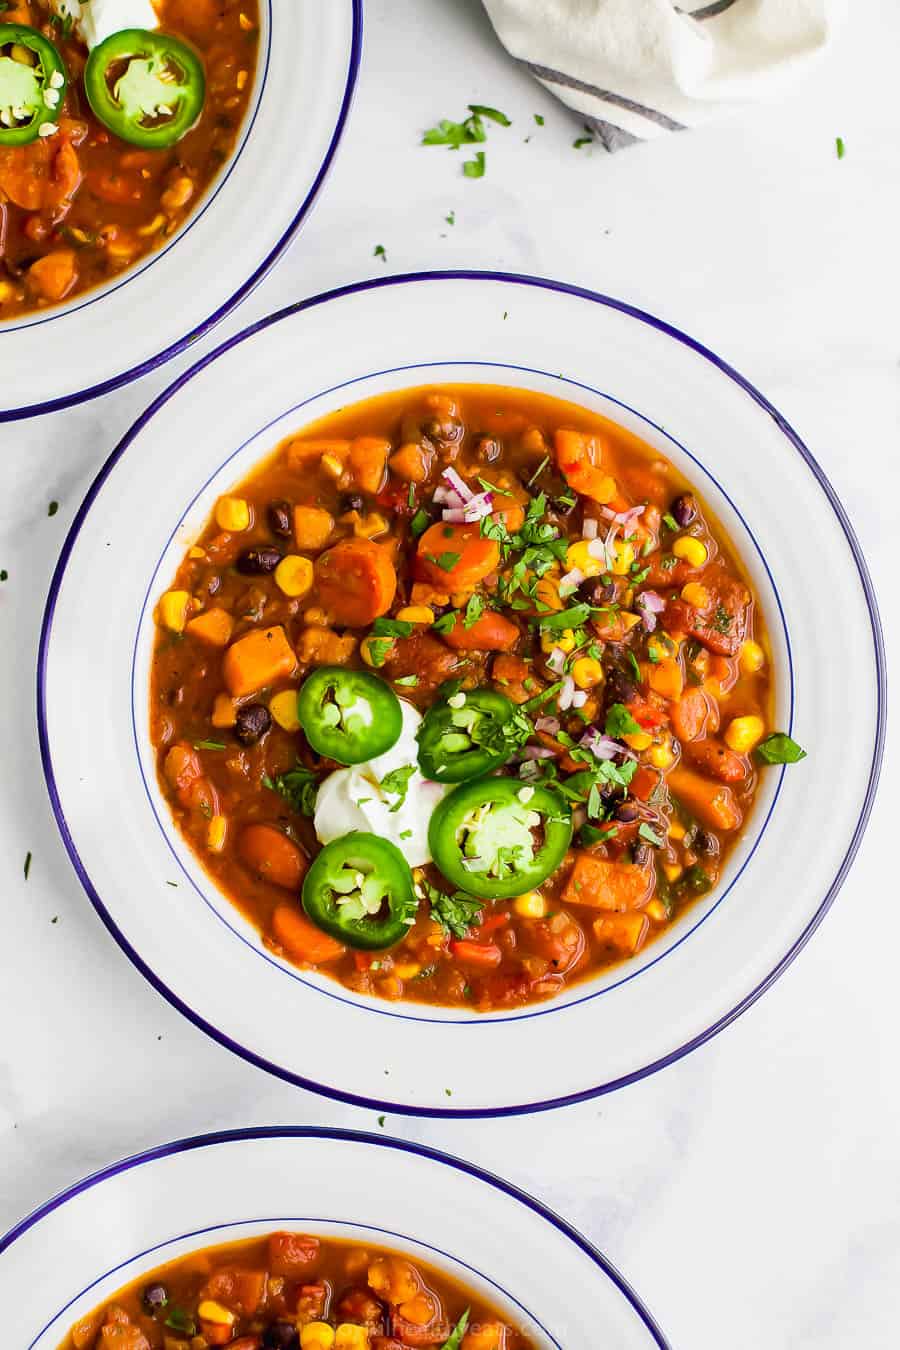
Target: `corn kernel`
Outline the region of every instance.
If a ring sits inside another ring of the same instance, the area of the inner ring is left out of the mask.
[[[384,663],[391,656],[394,646],[392,641],[381,638],[366,637],[360,645],[360,654],[365,664],[371,667]],[[386,641],[390,642],[389,648],[383,647]],[[376,661],[376,654],[380,660]]]
[[[605,561],[592,556],[589,551],[589,541],[581,540],[569,546],[566,555],[566,570],[578,569],[586,578],[598,575],[605,570]]]
[[[645,909],[647,916],[657,922],[662,922],[666,920],[668,915],[665,905],[658,899],[653,899],[647,905]]]
[[[344,472],[344,464],[342,460],[336,456],[327,452],[322,455],[320,462],[320,466],[329,476],[336,480],[340,479]]]
[[[423,605],[413,605],[402,608],[396,615],[397,620],[410,623],[431,625],[434,621],[434,612],[430,607]]]
[[[627,632],[641,622],[640,616],[630,612],[622,612],[620,615],[623,627]]]
[[[535,584],[535,599],[548,609],[558,611],[562,609],[563,605],[558,592],[558,580],[546,575]]]
[[[761,646],[753,640],[746,640],[741,647],[739,657],[740,668],[745,673],[750,674],[757,673],[763,666],[765,662],[765,655]]]
[[[634,561],[636,556],[633,544],[624,540],[617,540],[612,547],[613,562],[611,570],[614,574],[623,576],[627,574]]]
[[[603,682],[604,674],[601,663],[594,658],[584,657],[578,659],[573,663],[571,673],[575,683],[581,689],[590,689]]]
[[[251,513],[249,504],[243,499],[227,496],[219,499],[215,511],[215,520],[221,530],[232,532],[242,532],[249,528],[251,521]]]
[[[543,896],[538,891],[531,891],[515,898],[513,902],[513,908],[516,914],[524,918],[531,918],[536,919],[543,918],[547,912],[547,905]]]
[[[650,761],[654,767],[664,770],[670,768],[674,762],[675,756],[671,746],[670,740],[668,738],[659,745],[654,745],[650,751],[649,757]]]
[[[255,26],[251,18],[242,12],[239,14],[239,22],[242,29],[249,32],[253,30]]]
[[[369,1333],[367,1328],[356,1324],[342,1323],[337,1327],[334,1345],[334,1350],[368,1350],[369,1344]]]
[[[354,524],[354,534],[360,537],[373,538],[386,532],[389,527],[385,518],[379,513],[373,512],[364,517],[358,519]]]
[[[668,834],[670,839],[677,841],[682,840],[685,836],[686,832],[684,826],[674,817],[669,824]]]
[[[201,547],[197,546],[190,547],[188,554],[189,558],[196,560],[204,559],[206,556],[205,550]]]
[[[421,964],[414,962],[400,962],[395,964],[394,968],[394,972],[400,979],[407,980],[413,979],[421,970]]]
[[[322,1322],[312,1322],[300,1327],[300,1342],[301,1350],[332,1350],[335,1340],[335,1332],[329,1324]]]
[[[200,1320],[222,1325],[232,1325],[236,1320],[235,1314],[221,1304],[213,1300],[204,1300],[198,1305],[197,1314]]]
[[[692,567],[699,568],[707,561],[709,555],[706,546],[698,539],[689,535],[684,535],[676,539],[672,546],[672,553],[677,557],[689,563]]]
[[[293,733],[300,729],[300,723],[297,713],[297,690],[290,689],[281,692],[273,696],[269,702],[269,711],[276,723],[286,732]]]
[[[158,616],[162,624],[172,632],[180,633],[184,631],[192,601],[189,593],[185,591],[173,590],[163,594],[159,602]]]
[[[281,559],[274,572],[274,579],[280,590],[290,598],[300,598],[308,593],[313,583],[313,564],[309,559],[300,555],[289,555]]]
[[[704,609],[710,604],[710,596],[708,590],[701,584],[697,582],[689,582],[681,589],[681,597],[685,602],[698,609]]]
[[[749,753],[759,742],[765,734],[765,725],[763,719],[755,715],[748,715],[733,719],[726,730],[724,738],[727,745],[737,753]]]
[[[666,877],[670,882],[674,882],[681,876],[683,869],[681,865],[676,863],[664,863],[663,870]]]
[[[224,849],[227,829],[226,818],[222,815],[215,815],[210,819],[207,829],[207,847],[211,852],[220,853]]]
[[[648,749],[653,744],[653,737],[647,732],[642,731],[623,736],[623,740],[633,749],[640,752]]]

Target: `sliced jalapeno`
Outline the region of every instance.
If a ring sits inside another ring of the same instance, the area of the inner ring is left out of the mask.
[[[85,89],[93,112],[106,127],[124,141],[146,149],[166,149],[178,141],[197,123],[205,98],[205,76],[202,60],[186,43],[171,35],[139,29],[126,29],[111,35],[91,51],[84,75]]]
[[[319,754],[343,764],[361,763],[382,754],[398,741],[402,727],[402,710],[398,698],[384,681],[366,672],[323,666],[307,678],[298,695],[298,718],[308,741]]]
[[[67,87],[66,69],[62,58],[55,46],[37,30],[27,25],[13,24],[0,24],[0,145],[15,146],[27,144],[39,137],[54,134]]]
[[[448,794],[433,812],[429,828],[429,846],[435,863],[448,881],[473,895],[484,899],[512,897],[538,887],[560,864],[572,838],[571,810],[559,792],[547,785],[532,786],[515,779],[489,776],[465,783]]]
[[[302,890],[302,904],[309,919],[324,931],[350,946],[366,950],[379,950],[395,945],[406,935],[415,917],[417,906],[411,871],[401,853],[393,844],[371,833],[351,832],[323,848],[309,868]]]
[[[417,733],[419,765],[426,777],[444,783],[458,782],[482,775],[505,764],[516,749],[526,741],[531,731],[530,723],[506,695],[487,689],[477,689],[470,692],[454,694],[451,698],[429,708]]]

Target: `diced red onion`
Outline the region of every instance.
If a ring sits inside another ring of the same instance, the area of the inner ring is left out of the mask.
[[[542,732],[555,736],[560,729],[560,724],[558,718],[547,716],[537,718],[534,725],[536,730]]]
[[[593,540],[597,538],[599,527],[599,521],[594,517],[588,517],[584,519],[582,530],[582,535],[587,540]]]
[[[466,523],[468,518],[466,508],[462,507],[456,508],[445,507],[442,512],[442,518],[445,522],[450,523],[459,524]]]
[[[578,690],[572,695],[571,706],[574,708],[581,708],[587,703],[588,695],[586,691]]]
[[[529,760],[537,760],[553,758],[556,752],[549,747],[529,745],[524,747],[522,752],[523,756]]]
[[[625,747],[615,740],[603,734],[596,728],[592,728],[581,737],[580,744],[591,751],[599,760],[610,760],[625,751]]]
[[[465,518],[467,522],[473,523],[491,514],[493,507],[493,494],[489,491],[485,491],[470,498],[464,507]]]
[[[590,557],[605,563],[606,559],[606,550],[605,541],[595,537],[590,542],[587,550]]]
[[[640,614],[644,628],[648,632],[653,632],[657,625],[656,617],[665,607],[665,602],[655,591],[644,591],[638,596],[635,605]]]
[[[468,503],[475,495],[456,470],[449,466],[443,470],[441,475],[450,486],[451,489],[460,497],[463,504]]]
[[[585,579],[585,575],[581,569],[574,568],[562,576],[559,585],[560,594],[570,594],[577,589]]]
[[[572,701],[575,690],[574,679],[568,675],[563,678],[562,685],[557,701],[558,707],[560,711],[566,711],[572,705]]]
[[[561,647],[556,646],[551,649],[547,659],[547,666],[555,675],[562,675],[565,665],[566,655]]]
[[[601,506],[601,511],[606,519],[623,526],[627,526],[644,512],[646,506],[640,505],[621,512],[615,512],[610,508],[605,506]]]

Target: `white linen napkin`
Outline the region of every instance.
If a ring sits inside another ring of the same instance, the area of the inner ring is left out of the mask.
[[[785,88],[831,44],[846,10],[846,0],[711,0],[542,0],[484,0],[498,35],[511,54],[567,105],[576,110],[606,149],[611,151],[706,121],[729,107],[764,99]]]

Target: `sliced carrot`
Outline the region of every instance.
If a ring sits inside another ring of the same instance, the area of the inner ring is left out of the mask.
[[[186,632],[201,640],[214,646],[225,647],[230,640],[234,625],[233,617],[225,610],[213,607],[188,622]]]
[[[385,438],[372,436],[361,436],[351,442],[349,452],[349,462],[354,484],[360,491],[373,495],[378,493],[383,483],[388,456],[392,450],[391,442]]]
[[[295,654],[281,624],[270,628],[254,630],[239,639],[226,650],[223,661],[223,676],[229,692],[233,697],[241,697],[256,692],[280,679],[291,675],[297,663]]]
[[[367,626],[390,609],[396,590],[396,571],[386,551],[371,540],[363,538],[349,538],[341,541],[319,556],[315,564],[315,576],[319,601],[338,625],[357,628]]]
[[[615,481],[601,465],[603,454],[602,445],[596,436],[570,429],[562,428],[556,431],[554,438],[557,465],[569,483],[577,492],[603,504],[613,500],[617,490]]]
[[[582,905],[601,910],[624,911],[638,908],[651,898],[654,884],[653,869],[639,867],[631,863],[613,862],[586,852],[578,852],[561,898],[563,904]]]
[[[462,614],[457,615],[453,627],[442,634],[444,640],[453,650],[493,652],[509,652],[515,645],[520,635],[516,625],[496,611],[487,610],[472,625],[467,627]]]
[[[710,709],[707,697],[701,688],[692,688],[684,693],[671,709],[672,726],[679,739],[683,742],[693,741],[702,735],[708,721]]]
[[[431,526],[420,538],[415,565],[417,578],[454,593],[472,589],[498,566],[500,554],[496,541],[482,535],[478,524],[453,525],[439,522]]]
[[[704,826],[731,832],[741,824],[742,814],[729,787],[712,781],[681,765],[669,772],[668,781],[672,793]]]
[[[453,955],[462,963],[478,970],[488,970],[496,968],[501,963],[502,957],[501,949],[495,943],[481,943],[467,939],[452,940],[449,947]]]
[[[735,783],[744,780],[748,774],[748,766],[746,760],[729,749],[713,737],[686,743],[684,750],[685,756],[703,772],[722,782]]]
[[[46,210],[59,206],[72,197],[80,185],[82,176],[77,153],[65,131],[61,129],[55,137],[41,138],[22,146],[0,147],[0,189],[12,202],[28,211]]]
[[[255,824],[244,827],[238,839],[237,851],[242,861],[262,879],[289,890],[299,890],[308,866],[307,860],[297,845],[280,830],[273,826],[264,824]]]
[[[323,932],[295,908],[289,905],[278,905],[272,916],[272,932],[275,940],[291,957],[313,964],[321,964],[338,959],[347,950],[344,946]]]

